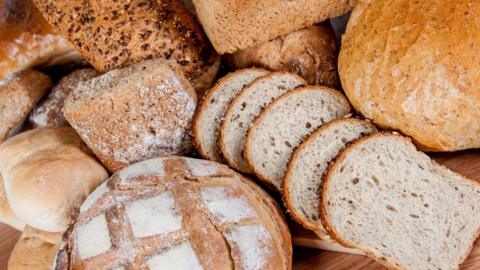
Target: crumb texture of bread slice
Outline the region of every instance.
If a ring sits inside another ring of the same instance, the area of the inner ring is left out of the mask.
[[[466,258],[479,232],[480,226],[480,185],[453,172],[435,163],[425,154],[416,150],[415,146],[406,138],[399,135],[378,133],[360,139],[345,149],[331,166],[322,184],[321,213],[324,224],[331,235],[340,242],[346,245],[360,248],[381,263],[393,269],[458,269],[460,263]]]
[[[248,133],[245,145],[245,155],[249,164],[253,169],[256,176],[262,180],[274,185],[277,190],[281,191],[283,186],[283,178],[291,155],[294,149],[312,132],[324,124],[347,115],[351,109],[347,99],[339,92],[333,89],[321,86],[308,86],[295,89],[286,93],[267,106],[265,109],[254,122]]]
[[[232,99],[248,84],[259,77],[266,75],[268,71],[256,68],[250,68],[231,73],[219,80],[213,88],[208,93],[202,101],[197,111],[193,126],[194,138],[197,149],[202,156],[207,159],[219,162],[223,161],[218,148],[219,129],[226,110]]]
[[[249,127],[253,121],[267,105],[271,103],[274,99],[290,90],[306,84],[306,81],[297,75],[285,72],[275,72],[266,76],[259,78],[246,87],[233,99],[226,112],[220,131],[220,138],[219,145],[224,158],[231,167],[244,173],[253,173],[242,153],[246,135]]]
[[[286,205],[294,219],[306,228],[314,231],[322,239],[330,239],[329,235],[323,227],[321,222],[318,204],[320,197],[320,187],[322,178],[329,164],[348,143],[365,135],[370,134],[376,131],[375,126],[369,122],[364,120],[353,118],[340,119],[335,120],[321,127],[307,138],[294,152],[288,166],[284,181],[283,197]]]

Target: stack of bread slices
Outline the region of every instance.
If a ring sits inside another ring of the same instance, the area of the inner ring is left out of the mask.
[[[282,195],[285,204],[292,218],[306,228],[313,231],[333,249],[354,248],[345,251],[365,253],[389,268],[396,269],[455,269],[465,258],[478,234],[480,227],[480,187],[477,183],[459,175],[437,164],[422,152],[418,151],[409,139],[398,134],[378,131],[371,122],[352,116],[349,102],[340,91],[321,86],[307,86],[303,79],[291,73],[266,71],[255,67],[230,73],[219,81],[208,93],[199,106],[193,123],[194,141],[199,153],[206,159],[227,163],[231,167],[243,173],[254,175],[264,184]]]

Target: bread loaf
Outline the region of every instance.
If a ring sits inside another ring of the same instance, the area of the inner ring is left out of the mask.
[[[0,173],[0,222],[4,223],[16,229],[21,231],[25,227],[25,223],[16,216],[16,215],[11,208],[7,199],[3,183],[3,178]]]
[[[47,92],[51,86],[51,79],[46,75],[37,71],[28,70],[16,73],[1,81],[0,82],[0,143],[4,141],[14,133],[23,122],[35,105]]]
[[[93,155],[73,129],[66,127],[53,127],[30,130],[13,137],[0,145],[0,173],[3,178],[6,196],[10,206],[16,215],[29,226],[48,232],[61,232],[65,230],[86,196],[98,185],[109,176],[106,171],[96,160]]]
[[[360,139],[343,150],[329,169],[322,182],[321,202],[320,206],[322,221],[330,235],[341,244],[362,249],[370,256],[391,269],[458,269],[459,265],[466,257],[480,231],[480,184],[465,178],[435,163],[425,154],[416,150],[414,145],[407,139],[399,135],[383,134],[375,134]]]
[[[346,12],[353,7],[356,2],[355,0],[299,0],[295,1],[273,0],[245,0],[241,1],[233,0],[193,0],[196,9],[197,15],[201,23],[217,52],[222,54],[227,53],[231,53],[257,45],[325,20],[331,17],[338,16]]]
[[[27,226],[13,249],[8,261],[8,270],[49,270],[54,269],[56,257],[62,237],[62,233],[58,233],[44,232]]]
[[[68,125],[63,113],[64,102],[67,97],[77,86],[80,83],[88,80],[99,75],[100,74],[93,69],[90,68],[84,69],[77,70],[62,78],[56,86],[55,86],[47,97],[37,104],[29,116],[29,121],[33,128],[64,125]]]
[[[126,2],[122,1],[90,1],[77,0],[67,1],[45,0],[34,0],[48,21],[67,37],[85,58],[89,62],[99,71],[103,73],[110,70],[124,67],[144,60],[156,58],[170,60],[178,65],[194,88],[201,92],[211,85],[219,68],[219,58],[211,46],[202,29],[180,1],[164,0],[134,0]]]
[[[80,214],[76,222],[65,236],[64,243],[57,260],[57,269],[139,269],[143,268],[156,269],[291,269],[292,250],[290,236],[286,222],[274,200],[252,182],[224,166],[213,162],[188,158],[170,157],[149,160],[134,164],[118,172],[94,191],[81,206]]]
[[[286,71],[295,73],[306,79],[309,84],[322,85],[335,88],[339,86],[336,64],[337,54],[337,47],[334,34],[329,23],[325,22],[320,24],[305,28],[279,37],[275,39],[261,44],[257,46],[248,48],[226,56],[227,62],[232,69],[246,68],[254,66],[261,67],[274,71]]]
[[[261,76],[268,74],[268,71],[256,68],[249,68],[231,73],[219,80],[203,99],[194,118],[193,127],[193,132],[195,145],[201,156],[207,159],[219,162],[223,162],[218,145],[219,135],[219,131],[222,120],[226,110],[231,101],[245,86]]]
[[[59,64],[80,61],[81,57],[67,40],[56,32],[43,17],[31,0],[5,0],[0,2],[0,81],[14,73],[37,66],[48,66],[52,64]]]
[[[347,99],[341,93],[336,90],[321,86],[309,86],[298,88],[285,93],[266,106],[251,125],[246,136],[243,153],[250,167],[258,178],[274,186],[280,193],[283,189],[283,181],[288,162],[294,149],[313,131],[324,124],[347,115],[351,109]]]
[[[260,113],[263,108],[270,103],[277,97],[288,91],[300,86],[305,85],[306,81],[297,75],[285,72],[275,72],[259,78],[255,80],[243,89],[231,102],[226,110],[220,130],[219,145],[222,155],[229,165],[231,167],[243,173],[253,173],[242,153],[248,129],[253,121]]]
[[[346,118],[336,120],[324,125],[309,136],[294,151],[290,159],[284,180],[283,197],[286,206],[293,219],[304,227],[315,232],[320,239],[332,241],[330,237],[322,225],[318,205],[320,198],[320,192],[321,180],[329,165],[347,144],[365,135],[373,133],[377,130],[370,122],[354,118]]]
[[[197,100],[195,92],[183,75],[173,64],[159,60],[147,60],[122,69],[114,70],[79,85],[66,100],[64,110],[66,119],[110,172],[114,172],[132,163],[151,158],[156,157],[188,153],[193,147],[191,129],[192,119],[196,108]]]
[[[384,128],[397,130],[413,138],[415,143],[424,150],[433,151],[454,151],[463,149],[480,147],[480,78],[480,36],[478,32],[480,25],[480,2],[445,1],[373,0],[360,2],[351,15],[343,41],[339,59],[339,72],[344,90],[354,108],[366,117]]]

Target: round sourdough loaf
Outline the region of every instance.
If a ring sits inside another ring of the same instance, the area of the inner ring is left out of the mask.
[[[62,238],[62,233],[44,232],[27,226],[13,249],[8,261],[8,270],[48,270],[53,269],[60,242]]]
[[[302,29],[277,38],[254,47],[250,47],[232,54],[227,55],[226,59],[229,66],[235,69],[253,67],[262,67],[274,71],[286,71],[295,73],[306,79],[309,84],[322,85],[332,87],[339,87],[339,82],[336,65],[337,59],[337,47],[334,33],[328,21],[323,23]]]
[[[104,180],[108,177],[106,170],[96,161],[93,155],[73,129],[66,127],[53,127],[36,129],[22,133],[9,139],[0,146],[0,172],[3,178],[6,196],[10,206],[15,214],[28,225],[44,231],[55,232],[61,232],[66,229],[86,196]]]
[[[57,258],[57,268],[65,269],[179,269],[291,269],[292,249],[290,234],[284,218],[275,201],[250,180],[243,177],[226,166],[210,161],[178,157],[171,157],[147,160],[130,166],[118,172],[96,189],[82,204],[78,218],[64,236],[64,240]]]
[[[343,38],[339,61],[339,72],[344,90],[355,109],[381,127],[398,130],[414,139],[415,143],[424,150],[435,151],[453,151],[463,149],[480,147],[480,78],[480,36],[477,31],[480,27],[480,1],[446,1],[372,0],[359,2],[351,15],[346,32]]]
[[[16,229],[21,231],[25,227],[25,223],[16,216],[16,215],[11,208],[8,202],[5,192],[3,182],[3,178],[0,173],[0,222],[4,223]]]

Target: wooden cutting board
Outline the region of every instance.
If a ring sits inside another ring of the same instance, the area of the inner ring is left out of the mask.
[[[319,239],[312,233],[301,228],[301,227],[293,225],[292,230],[295,245],[294,250],[294,261],[293,270],[300,270],[375,270],[386,269],[379,264],[365,256],[328,251],[318,249],[301,247],[301,246],[314,247],[318,247],[319,243]],[[432,154],[431,156],[440,163],[446,166],[452,170],[460,173],[469,178],[480,181],[480,150],[474,150],[448,154]],[[9,255],[20,233],[12,229],[5,225],[0,224],[0,270],[7,269],[7,263]],[[472,251],[467,259],[461,266],[461,270],[476,270],[480,269],[480,239],[478,239]]]

